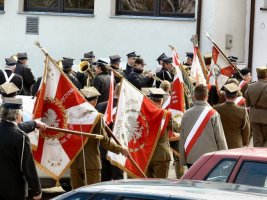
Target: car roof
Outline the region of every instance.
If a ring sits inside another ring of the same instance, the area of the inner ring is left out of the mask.
[[[205,155],[230,155],[245,156],[262,157],[263,157],[267,158],[267,148],[257,147],[259,148],[252,147],[248,147],[246,148],[238,148],[234,149],[224,150],[208,153]]]
[[[142,198],[143,197],[164,196],[170,196],[173,198],[178,198],[203,199],[213,199],[219,197],[226,199],[239,199],[243,198],[250,199],[267,198],[267,189],[264,188],[226,183],[222,183],[208,182],[188,180],[180,180],[158,179],[126,179],[128,180],[113,181],[105,182],[88,186],[82,187],[71,192],[74,193],[99,193],[112,194],[123,195],[128,194],[143,194]]]

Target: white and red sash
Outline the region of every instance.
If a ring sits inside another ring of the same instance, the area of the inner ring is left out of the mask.
[[[203,132],[203,131],[211,117],[215,114],[216,111],[212,108],[207,106],[202,112],[194,125],[191,130],[185,141],[184,147],[186,156],[188,156],[188,155],[198,139],[201,135]]]
[[[242,96],[240,96],[236,98],[234,102],[236,105],[240,106],[245,105],[246,99]]]

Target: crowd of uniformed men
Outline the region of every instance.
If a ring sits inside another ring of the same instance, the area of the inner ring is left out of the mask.
[[[167,178],[170,162],[173,156],[177,179],[183,175],[184,165],[189,167],[204,153],[230,148],[238,148],[248,146],[253,135],[253,147],[263,147],[267,145],[267,66],[256,68],[258,81],[251,83],[250,68],[245,68],[240,71],[244,77],[244,81],[237,74],[230,78],[220,91],[213,85],[197,85],[195,80],[189,76],[193,58],[193,53],[187,53],[186,59],[181,67],[183,73],[185,93],[185,104],[187,109],[183,116],[181,125],[175,124],[171,120],[165,133],[159,140],[146,173],[147,177]],[[28,137],[24,134],[36,128],[46,129],[46,125],[37,121],[22,122],[21,111],[22,102],[13,98],[18,94],[36,96],[42,77],[36,79],[27,64],[28,57],[26,53],[17,53],[16,57],[7,58],[5,69],[0,70],[0,86],[3,102],[0,114],[1,119],[0,126],[0,173],[1,178],[0,185],[0,198],[17,199],[24,199],[24,184],[26,180],[32,189],[34,199],[41,199],[40,185],[38,179],[32,156]],[[173,66],[173,60],[164,53],[157,58],[158,64],[156,71],[144,70],[145,64],[144,60],[134,52],[127,54],[127,66],[120,66],[121,58],[118,54],[110,56],[110,63],[96,59],[92,51],[84,54],[79,66],[79,71],[72,71],[73,58],[63,57],[59,64],[66,75],[92,105],[101,113],[105,112],[109,96],[110,76],[110,71],[115,72],[114,108],[117,104],[119,96],[119,87],[122,77],[126,79],[149,97],[160,107],[170,94],[173,80],[176,72]],[[71,167],[71,180],[73,189],[85,185],[108,180],[123,179],[123,171],[112,165],[105,157],[108,150],[128,156],[128,149],[111,142],[104,128],[103,120],[100,120],[92,132],[104,135],[104,139],[100,141],[96,140],[88,140],[83,153],[88,156],[78,155]],[[203,130],[199,130],[200,134],[192,145],[191,150],[187,148],[188,143],[193,142],[188,138],[193,137],[197,124],[205,123]],[[206,55],[204,59],[207,71],[210,72],[211,55]],[[169,139],[169,129],[177,133],[174,141]],[[211,113],[205,122],[201,117],[206,111]],[[236,64],[237,57],[230,57],[231,63]],[[174,151],[172,157],[169,149]],[[83,162],[85,158],[85,167]],[[6,187],[11,185],[15,187]]]

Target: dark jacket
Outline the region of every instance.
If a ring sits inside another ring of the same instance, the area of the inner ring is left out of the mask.
[[[109,96],[110,79],[110,75],[106,72],[101,72],[103,73],[98,74],[93,81],[92,87],[93,86],[98,90],[101,95],[98,99],[98,103],[100,103],[108,100]]]
[[[82,86],[78,79],[77,80],[76,74],[75,74],[71,72],[65,72],[65,73],[67,76],[76,87],[78,90],[82,89]]]
[[[133,67],[131,66],[127,63],[126,68],[127,69],[123,70],[125,77],[125,78],[129,80],[130,73],[133,71]]]
[[[14,123],[3,120],[0,123],[0,186],[0,199],[24,199],[25,195],[25,178],[28,183],[34,195],[38,195],[41,191],[40,184],[32,154],[30,143],[28,136],[23,133],[24,132],[17,128],[19,127]]]
[[[163,68],[157,73],[156,72],[156,76],[163,81],[166,80],[170,82],[170,83],[174,81],[173,80],[174,77],[167,69]],[[161,83],[162,82],[157,81],[156,82],[156,87],[159,88],[159,87]]]
[[[9,81],[15,84],[19,89],[20,90],[16,93],[18,94],[23,94],[23,82],[22,77],[16,74],[14,74],[13,78]],[[2,70],[0,70],[0,85],[4,84],[6,81],[4,74]],[[10,77],[13,72],[10,70],[4,70],[7,74],[8,77]],[[3,96],[7,97],[10,96],[14,96],[13,92],[12,94],[8,95],[4,94]]]
[[[154,80],[153,78],[150,78],[146,76],[146,75],[142,73],[143,71],[138,69],[134,69],[130,74],[129,78],[129,82],[131,82],[134,86],[140,90],[142,89],[140,88],[147,87],[152,87]]]
[[[14,73],[20,75],[22,77],[23,81],[23,92],[20,94],[25,95],[30,95],[31,93],[31,87],[35,82],[35,78],[31,70],[28,66],[23,64],[19,62],[18,62],[15,69]]]

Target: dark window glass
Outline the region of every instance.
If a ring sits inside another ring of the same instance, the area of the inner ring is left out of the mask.
[[[223,160],[218,164],[216,165],[206,178],[205,180],[209,181],[218,182],[227,182],[228,179],[236,163],[236,160]]]
[[[0,10],[4,10],[4,0],[0,0]]]
[[[27,11],[33,11],[52,12],[62,12],[81,13],[93,13],[94,5],[94,0],[41,0],[43,1],[37,0],[25,0],[25,5],[24,10]]]
[[[160,11],[161,15],[167,15],[165,16],[171,15],[172,16],[178,15],[182,16],[183,15],[186,17],[194,17],[195,9],[195,1],[189,0],[161,0],[161,2]]]
[[[247,161],[243,163],[238,173],[235,183],[240,184],[250,185],[255,186],[267,187],[267,163],[264,163]]]
[[[119,15],[137,15],[158,16],[179,17],[188,17],[193,18],[195,15],[195,0],[117,0],[116,10],[116,14]]]

